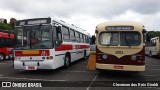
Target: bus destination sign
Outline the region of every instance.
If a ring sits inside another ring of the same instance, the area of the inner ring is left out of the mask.
[[[108,26],[104,29],[109,30],[133,30],[135,28],[132,26]]]
[[[16,26],[29,25],[42,24],[50,24],[51,22],[51,18],[35,18],[37,19],[32,19],[20,20],[16,22]]]

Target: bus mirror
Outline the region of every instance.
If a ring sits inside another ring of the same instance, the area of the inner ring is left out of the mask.
[[[142,33],[146,33],[146,31],[147,30],[143,29]]]

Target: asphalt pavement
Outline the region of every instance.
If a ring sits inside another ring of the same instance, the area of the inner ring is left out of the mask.
[[[42,82],[42,86],[44,85],[48,85],[48,87],[24,88],[11,87],[1,88],[0,89],[7,90],[13,89],[18,90],[26,90],[30,89],[37,90],[44,90],[48,89],[57,90],[152,90],[150,89],[155,90],[160,89],[160,85],[156,86],[149,86],[151,87],[145,86],[114,86],[113,83],[120,84],[126,83],[129,84],[136,83],[136,84],[140,82],[140,83],[145,85],[147,83],[156,83],[160,84],[160,58],[151,58],[146,56],[146,70],[143,72],[135,72],[115,71],[109,71],[87,70],[87,64],[88,60],[80,60],[73,63],[68,68],[64,68],[62,67],[55,70],[42,70],[32,71],[18,70],[14,70],[13,65],[13,61],[11,60],[0,61],[0,81],[7,82],[13,82],[20,81],[24,83],[25,82]]]

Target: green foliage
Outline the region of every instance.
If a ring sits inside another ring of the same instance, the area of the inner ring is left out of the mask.
[[[11,26],[13,30],[15,23],[16,22],[13,22],[9,24],[10,28]]]
[[[13,27],[12,29],[11,25],[3,23],[0,23],[0,29],[7,30],[13,30]]]
[[[160,31],[150,31],[149,33],[151,36],[151,38],[155,37],[160,36]]]
[[[149,42],[150,42],[150,39],[155,37],[160,36],[160,31],[148,31],[146,35],[146,41]]]
[[[4,23],[7,24],[7,20],[5,19],[4,18]]]

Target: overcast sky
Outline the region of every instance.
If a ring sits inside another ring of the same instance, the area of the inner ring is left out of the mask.
[[[96,25],[102,22],[111,21],[133,21],[140,22],[145,25],[146,29],[149,31],[153,30],[158,31],[160,30],[160,0],[0,0],[0,18],[5,18],[8,20],[12,17],[13,17],[19,20],[22,19],[34,18],[47,17],[53,17],[75,25],[84,29],[88,31],[89,33],[94,34],[95,29]]]

